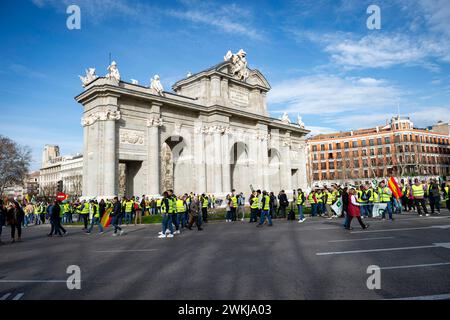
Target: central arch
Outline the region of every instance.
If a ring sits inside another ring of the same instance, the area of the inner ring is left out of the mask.
[[[250,182],[251,175],[250,171],[249,154],[249,149],[246,143],[240,142],[235,142],[231,148],[230,153],[230,158],[231,162],[230,166],[231,184],[232,189],[234,189],[239,192],[243,191],[248,189]]]
[[[189,192],[192,187],[192,176],[185,173],[192,171],[185,167],[189,165],[188,146],[185,139],[181,136],[177,135],[173,135],[164,140],[161,149],[161,181],[160,190],[164,191],[169,189],[173,189],[176,195],[177,194]]]

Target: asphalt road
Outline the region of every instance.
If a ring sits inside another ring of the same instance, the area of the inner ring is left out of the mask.
[[[362,231],[355,220],[352,233],[341,228],[342,220],[309,219],[303,223],[275,220],[273,227],[256,228],[254,224],[239,222],[230,223],[218,222],[206,224],[204,231],[188,230],[171,239],[157,239],[160,225],[126,226],[126,234],[120,237],[112,237],[111,228],[104,234],[85,235],[79,227],[68,227],[69,233],[66,237],[46,237],[49,226],[34,226],[24,230],[23,242],[0,246],[0,300],[25,299],[262,299],[390,299],[403,298],[450,299],[450,213],[444,210],[440,216],[425,217],[409,214],[396,217],[395,222],[366,219],[371,225],[368,231]],[[381,267],[381,290],[368,290],[366,283],[369,275],[366,270],[371,264]],[[66,281],[69,276],[66,272],[69,265],[78,265],[81,271],[81,290],[68,290]],[[6,227],[1,238],[6,241],[9,231]]]

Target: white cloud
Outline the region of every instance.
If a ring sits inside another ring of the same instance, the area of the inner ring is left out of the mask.
[[[325,134],[337,132],[339,131],[335,129],[330,127],[318,126],[306,126],[306,129],[311,131],[309,134],[309,136],[314,136],[320,134]]]
[[[282,82],[273,86],[272,90],[269,92],[268,101],[272,111],[285,112],[283,111],[304,114],[334,114],[349,111],[366,111],[379,110],[386,107],[395,106],[403,94],[400,90],[383,80],[379,80],[370,78],[346,78],[330,75],[321,75],[317,76],[308,76]]]
[[[444,122],[450,122],[450,105],[448,106],[444,106],[424,107],[420,109],[412,111],[413,112],[408,113],[415,126],[424,127],[432,125],[436,123],[440,120]]]
[[[237,35],[244,35],[254,40],[263,40],[264,37],[260,31],[253,27],[249,22],[251,20],[252,16],[251,12],[242,8],[235,4],[231,4],[224,7],[209,6],[211,7],[203,6],[197,6],[194,8],[190,8],[187,10],[170,10],[165,12],[170,16],[189,21],[195,23],[199,23],[211,26],[230,34]]]

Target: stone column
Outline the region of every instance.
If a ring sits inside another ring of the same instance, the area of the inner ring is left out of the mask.
[[[147,134],[148,139],[147,150],[147,185],[146,192],[150,195],[160,195],[160,183],[161,185],[160,170],[161,172],[160,165],[161,161],[160,156],[160,132],[159,128],[163,125],[163,121],[160,114],[160,111],[162,104],[158,102],[152,101],[150,109],[150,117],[147,121],[147,125],[148,129]]]
[[[111,198],[117,195],[116,170],[116,120],[109,118],[104,122],[104,152],[103,167],[104,171],[103,188],[103,196]]]
[[[269,170],[268,165],[269,167],[268,148],[268,133],[263,135],[261,144],[262,146],[262,153],[263,183],[263,187],[265,190],[269,190]]]
[[[214,135],[214,167],[213,165],[214,171],[214,193],[222,193],[222,165],[221,167],[222,160],[221,139],[221,134],[217,129]]]
[[[83,132],[83,169],[82,190],[82,196],[89,196],[88,183],[88,177],[89,159],[88,155],[89,151],[88,144],[89,139],[88,132],[89,134],[89,129],[83,118],[82,120]]]
[[[283,188],[287,190],[291,190],[292,189],[291,166],[290,151],[291,147],[291,140],[290,135],[288,132],[283,139],[282,142],[283,150],[282,154],[283,160],[283,168],[285,179],[283,184],[284,186]]]
[[[221,190],[225,193],[227,193],[231,192],[231,177],[230,164],[231,166],[230,159],[229,134],[226,130],[225,133],[221,136],[222,154],[222,183],[223,189]]]
[[[206,173],[205,154],[204,147],[205,149],[204,141],[203,126],[201,122],[195,124],[194,135],[194,152],[193,150],[194,158],[194,162],[196,171],[197,183],[197,188],[196,192],[199,193],[206,192]]]

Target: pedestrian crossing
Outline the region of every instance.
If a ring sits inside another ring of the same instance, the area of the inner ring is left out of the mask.
[[[0,297],[0,301],[7,300],[21,300],[24,295],[24,293],[18,293],[15,295],[12,293],[7,293]]]

